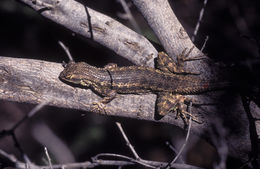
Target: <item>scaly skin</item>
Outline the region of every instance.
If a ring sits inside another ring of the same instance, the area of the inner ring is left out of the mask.
[[[114,99],[117,93],[126,94],[130,94],[153,93],[157,94],[157,109],[160,115],[164,115],[173,109],[179,109],[184,106],[180,106],[179,101],[183,102],[186,99],[184,99],[178,95],[191,94],[198,94],[202,92],[206,92],[212,90],[221,89],[227,85],[224,83],[213,83],[200,79],[199,76],[185,72],[169,58],[164,52],[158,54],[157,63],[157,69],[141,66],[117,67],[115,64],[106,66],[105,68],[99,68],[91,66],[86,63],[82,62],[77,63],[73,62],[68,63],[59,76],[61,80],[80,85],[90,88],[100,95],[105,97],[102,101],[102,103],[107,103],[113,99]]]

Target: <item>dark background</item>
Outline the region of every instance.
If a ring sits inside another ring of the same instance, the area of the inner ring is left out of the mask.
[[[114,122],[120,121],[132,143],[141,157],[148,160],[169,161],[175,156],[165,142],[169,142],[179,150],[186,133],[177,127],[143,121],[109,117],[105,117],[87,112],[51,107],[46,106],[15,131],[20,145],[32,161],[42,165],[45,157],[43,145],[48,146],[54,140],[50,139],[48,143],[39,143],[33,133],[38,132],[37,125],[44,124],[69,147],[77,162],[88,160],[96,154],[106,152],[117,153],[132,156]],[[60,40],[67,45],[76,61],[84,61],[92,65],[101,67],[109,63],[116,63],[121,66],[133,64],[131,62],[117,55],[112,51],[90,40],[84,38],[42,17],[36,12],[17,1],[0,0],[0,56],[17,57],[43,60],[61,63],[69,59],[56,41]],[[208,2],[205,11],[201,26],[195,41],[196,47],[201,48],[207,35],[209,37],[204,52],[218,64],[224,65],[234,71],[232,78],[244,81],[252,80],[258,82],[259,72],[259,40],[260,34],[259,1],[255,0],[248,1],[242,0],[218,0]],[[193,135],[182,158],[187,159],[188,164],[209,168],[218,160],[215,148]],[[192,35],[199,16],[199,12],[203,5],[203,0],[176,0],[170,2],[175,13],[189,34]],[[0,130],[9,128],[36,106],[31,104],[0,101]],[[123,11],[121,5],[115,0],[106,1],[102,0],[84,1],[89,7],[105,14],[132,28],[129,22],[119,17],[118,13]],[[141,15],[132,4],[131,9],[135,18],[141,28],[143,34],[153,42],[157,41],[148,25],[145,25]],[[10,137],[5,137],[0,140],[0,148],[11,154],[21,157]],[[239,168],[242,164],[238,159],[229,158],[227,164],[229,168]],[[158,50],[162,50],[159,44],[154,43]],[[58,161],[54,156],[52,161]]]

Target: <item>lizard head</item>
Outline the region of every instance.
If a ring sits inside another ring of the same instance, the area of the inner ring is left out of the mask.
[[[63,71],[60,73],[59,78],[63,81],[88,87],[95,82],[92,82],[94,69],[98,69],[94,67],[87,64],[88,63],[81,62],[77,63],[73,62],[69,62],[65,67]]]

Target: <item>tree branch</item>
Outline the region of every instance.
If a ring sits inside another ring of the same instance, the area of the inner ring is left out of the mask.
[[[133,165],[138,164],[135,160],[129,157],[123,155],[108,153],[102,153],[92,157],[91,161],[80,162],[76,163],[58,164],[52,165],[52,168],[57,169],[64,168],[68,168],[72,169],[75,168],[92,168],[100,166],[116,166],[121,167],[129,165]],[[16,157],[12,155],[7,153],[0,149],[0,158],[3,162],[1,167],[14,167],[18,169],[25,169],[29,168],[38,169],[51,169],[51,167],[49,166],[42,166],[31,163],[29,167],[28,167],[26,163],[19,161]],[[176,163],[171,166],[176,168],[183,169],[202,169],[202,168],[186,164],[180,164]],[[158,168],[167,164],[166,162],[150,161],[145,161],[157,167]],[[120,159],[122,160],[112,160],[111,157],[116,157]],[[108,160],[103,159],[100,157],[110,157],[110,159]]]
[[[128,28],[110,17],[100,13],[90,8],[87,8],[89,15],[91,18],[91,24],[93,35],[93,40],[108,48],[112,50],[119,55],[126,58],[136,64],[141,65],[146,65],[153,66],[153,60],[157,55],[157,51],[147,39]],[[89,20],[84,5],[76,1],[72,0],[20,0],[37,11],[42,15],[47,18],[71,30],[76,33],[88,38],[91,38],[91,34],[89,26]]]
[[[58,77],[63,68],[61,64],[44,61],[29,59],[2,57],[1,55],[0,60],[0,99],[19,102],[25,102],[35,104],[46,102],[50,105],[60,107],[76,109],[87,111],[90,111],[106,115],[132,118],[146,120],[154,121],[155,102],[156,98],[155,94],[139,95],[121,95],[106,105],[106,112],[98,112],[93,103],[102,99],[89,89],[84,89],[68,85],[60,81]],[[180,119],[175,119],[175,115],[172,116],[168,116],[160,120],[160,122],[166,122],[170,124],[174,124],[184,128],[183,121]],[[205,126],[197,124],[198,130],[202,130]]]
[[[144,0],[132,0],[136,6],[145,18],[152,29],[157,36],[166,51],[168,55],[176,59],[176,56],[180,55],[186,48],[190,49],[195,46],[189,37],[187,33],[172,10],[167,0],[154,0],[152,4],[150,1]],[[203,78],[209,79],[216,76],[215,69],[217,67],[213,68],[204,60],[200,60],[195,62],[187,62],[185,66],[194,71],[201,72]],[[203,56],[204,55],[199,49],[195,47],[190,54],[189,57]]]
[[[100,112],[95,109],[93,103],[102,99],[89,89],[84,89],[70,86],[62,82],[58,78],[59,74],[63,69],[61,64],[38,60],[14,58],[0,57],[0,99],[5,100],[38,104],[46,101],[48,105],[94,112],[105,115],[123,117],[160,122],[171,124],[184,128],[185,126],[182,118],[176,119],[176,115],[172,113],[159,120],[154,120],[156,95],[152,94],[142,95],[121,95],[106,105],[105,112]],[[250,150],[250,145],[247,127],[248,122],[243,120],[245,115],[241,110],[243,110],[240,103],[238,101],[236,107],[226,113],[228,114],[227,119],[236,120],[235,126],[226,126],[231,130],[236,127],[239,128],[239,132],[232,133],[229,137],[230,151],[231,155],[237,157],[241,155],[245,157]],[[219,118],[224,119],[223,115],[226,116],[227,114],[218,114],[217,110],[210,107],[198,107],[193,109],[193,115],[197,117],[199,121],[204,122],[201,124],[194,122],[191,131],[193,133],[199,135],[208,130],[211,121],[215,121]],[[202,98],[207,96],[198,96]]]

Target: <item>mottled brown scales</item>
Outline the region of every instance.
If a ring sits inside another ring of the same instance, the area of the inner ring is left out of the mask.
[[[107,103],[115,98],[117,93],[126,94],[130,94],[153,93],[157,94],[157,112],[161,115],[165,115],[172,111],[180,112],[183,117],[187,117],[185,114],[191,115],[186,112],[183,107],[185,98],[179,94],[196,94],[223,87],[223,85],[214,83],[214,85],[207,81],[201,79],[192,72],[185,72],[183,69],[183,65],[184,59],[178,59],[180,63],[176,64],[166,53],[160,52],[156,60],[156,69],[148,67],[140,66],[118,67],[114,64],[110,64],[103,68],[97,68],[86,63],[82,62],[77,63],[73,62],[68,63],[60,75],[60,79],[69,82],[90,88],[100,95],[105,97],[100,103]]]

